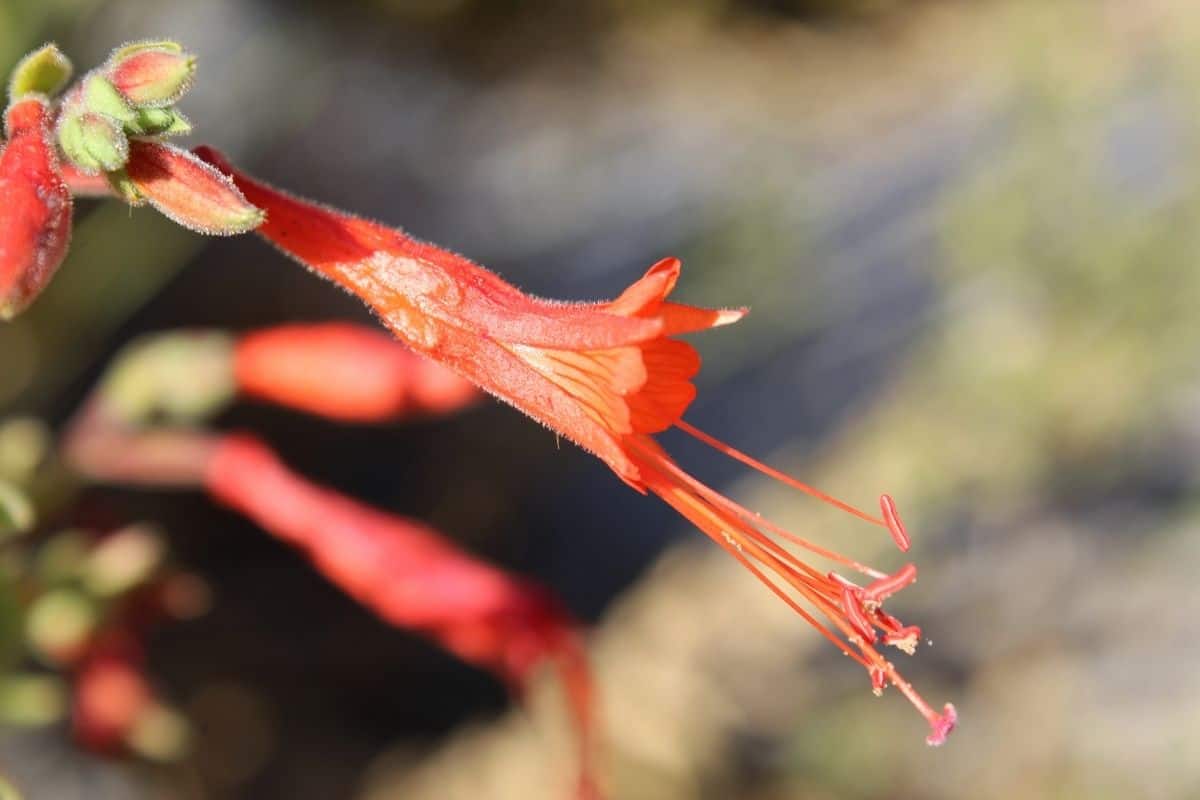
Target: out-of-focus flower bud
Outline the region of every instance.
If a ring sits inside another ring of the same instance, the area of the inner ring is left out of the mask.
[[[68,529],[55,534],[43,545],[38,553],[34,568],[34,575],[42,584],[52,586],[75,580],[80,573],[90,548],[89,536],[84,531]]]
[[[98,610],[93,600],[81,591],[63,588],[43,594],[33,605],[27,619],[27,638],[32,651],[48,664],[69,664],[82,654],[98,623]]]
[[[40,420],[27,417],[17,417],[0,424],[0,476],[21,483],[28,481],[39,467],[44,463],[52,445],[52,436],[46,425]]]
[[[12,535],[26,532],[32,528],[35,520],[35,513],[32,505],[24,493],[14,486],[4,481],[0,481],[0,540]]]
[[[194,56],[185,52],[175,43],[146,43],[123,48],[114,54],[105,72],[114,87],[135,107],[169,106],[178,100],[188,89],[195,74],[196,60]]]
[[[186,719],[177,711],[159,702],[152,702],[139,713],[125,736],[125,742],[131,751],[148,760],[160,762],[175,762],[187,754],[191,738],[191,729]]]
[[[87,172],[111,172],[123,167],[129,158],[129,142],[117,121],[100,113],[86,112],[65,116],[59,124],[58,133],[59,142],[64,152],[74,165]]]
[[[166,547],[160,534],[149,527],[134,525],[115,532],[99,542],[92,550],[83,569],[84,584],[89,591],[101,597],[115,597],[149,581],[162,564],[166,553]]]
[[[66,710],[66,688],[60,679],[48,675],[34,674],[11,674],[0,680],[0,723],[19,727],[38,727],[51,724],[61,719]],[[0,800],[5,800],[5,795],[0,792]]]
[[[144,337],[132,342],[121,352],[100,389],[105,408],[129,425],[145,424],[152,416],[164,416],[178,422],[192,422],[214,414],[230,402],[235,393],[232,337],[222,332],[208,331],[177,331]]]
[[[39,94],[51,97],[57,94],[69,81],[73,71],[71,63],[55,44],[50,43],[24,57],[13,70],[9,85],[9,99],[14,102],[27,94]]]
[[[117,750],[124,745],[124,740],[139,718],[153,702],[153,694],[139,668],[124,658],[105,655],[87,659],[76,678],[73,708],[73,726],[76,738],[86,746],[100,752],[109,752]]]

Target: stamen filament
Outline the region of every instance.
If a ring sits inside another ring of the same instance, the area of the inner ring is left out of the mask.
[[[885,520],[871,515],[849,504],[835,498],[813,487],[787,475],[720,441],[698,429],[679,418],[675,423],[676,427],[713,448],[787,485],[873,524],[883,527],[889,527]]]
[[[856,570],[874,579],[887,578],[887,573],[882,572],[840,554],[817,545],[773,523],[759,513],[748,509],[716,491],[693,477],[668,459],[659,466],[665,468],[675,477],[713,505],[737,516],[750,523],[760,525],[769,531],[817,555]],[[807,568],[815,575],[820,575],[815,569]]]

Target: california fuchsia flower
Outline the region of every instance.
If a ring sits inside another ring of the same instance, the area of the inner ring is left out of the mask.
[[[7,319],[19,313],[35,299],[51,280],[66,255],[71,233],[72,202],[70,193],[62,178],[51,134],[53,115],[47,95],[58,90],[69,77],[70,65],[54,46],[50,45],[26,57],[16,69],[10,87],[11,102],[4,117],[7,142],[0,145],[0,318]]]
[[[711,310],[673,303],[667,300],[680,274],[680,262],[672,257],[659,262],[615,300],[599,304],[557,303],[529,296],[464,257],[415,240],[400,231],[286,195],[233,169],[215,152],[204,147],[196,154],[230,174],[249,201],[268,213],[257,233],[310,269],[348,289],[373,308],[388,327],[412,348],[442,363],[605,461],[621,479],[638,491],[655,493],[708,535],[838,647],[867,670],[876,693],[889,683],[900,689],[930,723],[929,744],[941,744],[956,722],[955,709],[948,703],[940,713],[929,705],[874,646],[880,640],[911,653],[921,633],[882,610],[885,599],[917,578],[912,565],[890,575],[802,539],[708,487],[677,465],[652,436],[674,426],[758,471],[886,529],[903,551],[909,540],[890,497],[881,497],[881,518],[859,511],[759,462],[685,423],[681,416],[696,395],[691,380],[701,366],[697,350],[674,336],[737,322],[745,309]],[[779,543],[783,540],[868,577],[866,586],[809,565]],[[803,607],[785,587],[809,603]]]

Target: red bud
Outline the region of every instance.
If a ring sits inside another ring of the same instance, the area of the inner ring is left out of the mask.
[[[150,48],[138,50],[117,60],[108,73],[109,80],[134,107],[152,106],[167,106],[179,99],[189,86],[195,71],[195,58],[188,54],[167,48]]]
[[[72,206],[70,193],[61,176],[51,137],[50,111],[44,102],[36,97],[14,103],[6,112],[5,119],[9,140],[0,155],[0,197],[3,201],[3,210],[0,214],[0,319],[9,319],[24,310],[40,293],[50,281],[65,257],[70,239]]]
[[[125,169],[128,179],[144,199],[175,222],[197,232],[212,235],[234,235],[253,230],[264,220],[264,213],[249,203],[229,178],[188,152],[172,146],[156,142],[133,140],[130,144],[130,157]]]

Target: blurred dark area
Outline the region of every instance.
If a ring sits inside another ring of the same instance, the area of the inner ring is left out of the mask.
[[[663,255],[683,258],[682,302],[753,308],[745,322],[693,339],[706,360],[690,422],[863,506],[887,490],[904,503],[922,577],[902,606],[936,644],[904,667],[935,698],[954,699],[965,722],[956,739],[934,752],[896,693],[875,701],[862,675],[664,505],[630,491],[600,462],[494,402],[451,418],[353,427],[246,402],[220,418],[221,429],[256,431],[301,472],[375,506],[426,520],[477,556],[550,585],[594,630],[613,798],[1183,798],[1200,796],[1200,696],[1192,569],[1200,547],[1200,317],[1195,314],[1200,196],[1200,11],[1187,1],[681,0],[281,2],[277,0],[0,0],[0,74],[42,41],[54,40],[84,68],[123,41],[175,37],[201,56],[198,83],[183,105],[205,141],[277,186],[385,222],[471,257],[536,295],[578,300],[614,297]],[[196,494],[89,488],[63,527],[153,519],[165,529],[174,559],[210,582],[210,613],[153,634],[150,671],[196,727],[194,755],[170,768],[101,759],[74,750],[61,724],[0,733],[0,761],[33,800],[83,798],[559,797],[563,789],[541,769],[567,746],[549,698],[516,710],[502,685],[418,637],[384,625],[312,570],[302,556]],[[76,241],[58,279],[31,313],[0,329],[0,419],[32,416],[61,427],[120,348],[139,334],[185,327],[244,331],[286,321],[373,320],[356,300],[303,271],[253,237],[204,241],[147,210],[87,200],[76,209]],[[869,533],[670,434],[663,441],[698,476],[811,538],[857,555],[901,562]]]

